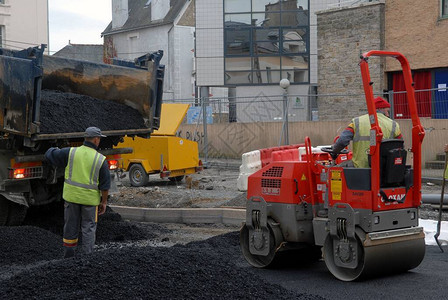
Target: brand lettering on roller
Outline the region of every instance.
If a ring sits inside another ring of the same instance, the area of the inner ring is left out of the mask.
[[[402,158],[400,157],[396,158],[395,157],[394,163],[395,165],[399,165],[402,164]]]
[[[280,190],[279,188],[275,188],[263,187],[262,190],[262,194],[269,195],[280,195]]]
[[[397,201],[401,201],[405,196],[407,194],[400,194],[396,195],[390,195],[389,194],[388,199]]]

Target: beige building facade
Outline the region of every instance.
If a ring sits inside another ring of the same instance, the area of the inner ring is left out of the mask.
[[[447,54],[448,44],[447,34],[448,30],[448,16],[443,15],[443,6],[448,4],[443,0],[408,0],[404,1],[400,0],[387,0],[385,12],[385,40],[386,50],[394,51],[398,51],[405,55],[411,63],[412,70],[444,67],[448,67],[448,58]],[[399,65],[391,60],[387,60],[386,71],[396,71],[400,69]]]
[[[2,47],[13,49],[24,49],[32,46],[36,46],[42,44],[48,44],[49,40],[48,19],[48,0],[0,0],[0,43]]]

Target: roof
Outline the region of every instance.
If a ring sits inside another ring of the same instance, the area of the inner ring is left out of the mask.
[[[186,3],[191,0],[170,0],[171,7],[167,14],[163,20],[151,20],[151,6],[146,6],[147,0],[134,0],[130,1],[128,0],[128,9],[129,13],[128,18],[124,25],[119,28],[112,28],[112,21],[101,34],[102,36],[112,34],[118,32],[124,32],[142,28],[151,27],[173,23],[176,18],[179,14]]]
[[[81,60],[99,63],[103,63],[103,45],[93,44],[74,44],[70,43],[54,54],[53,56],[79,60]]]

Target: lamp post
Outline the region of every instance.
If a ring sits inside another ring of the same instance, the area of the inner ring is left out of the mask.
[[[280,86],[283,90],[283,115],[284,113],[283,121],[282,134],[284,137],[284,145],[289,145],[288,118],[288,88],[290,85],[290,81],[285,78],[281,80],[279,84]]]

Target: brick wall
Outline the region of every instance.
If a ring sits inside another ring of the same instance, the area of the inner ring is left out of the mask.
[[[387,0],[385,12],[386,19],[385,28],[385,41],[386,49],[392,51],[398,51],[405,55],[409,61],[412,69],[417,69],[441,67],[448,67],[448,58],[447,54],[448,44],[447,34],[448,30],[448,19],[440,19],[440,0],[427,0],[423,1],[419,0]],[[386,71],[394,71],[400,69],[399,63],[391,61],[387,61]]]
[[[348,8],[326,10],[317,13],[318,35],[318,94],[351,94],[351,97],[333,96],[323,96],[318,98],[319,120],[340,120],[345,117],[348,121],[352,118],[363,114],[367,112],[363,90],[360,70],[358,65],[361,53],[371,50],[384,50],[384,14],[385,4],[376,2]],[[371,79],[374,83],[373,89],[375,93],[381,93],[386,86],[384,75],[384,59],[372,58],[369,61]]]

